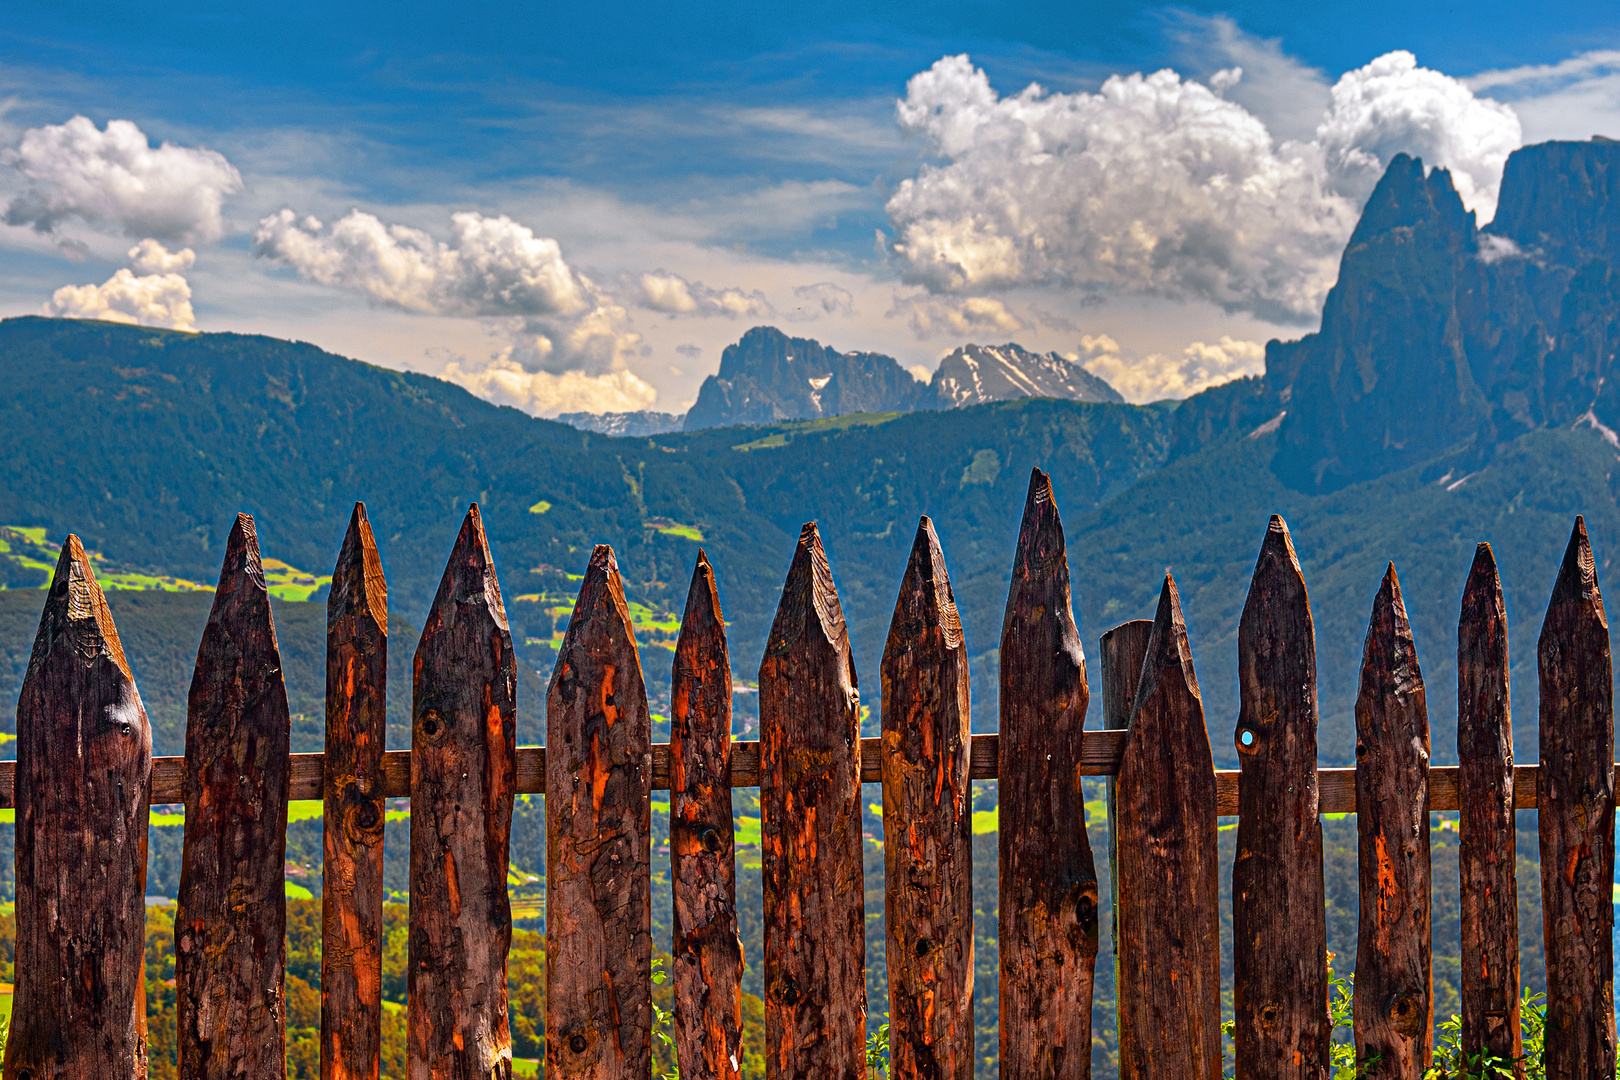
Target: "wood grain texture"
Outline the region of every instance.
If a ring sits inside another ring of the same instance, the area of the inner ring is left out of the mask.
[[[1000,673],[999,892],[1000,1056],[1002,1080],[1043,1080],[1090,1077],[1092,997],[1098,942],[1098,884],[1086,823],[1078,762],[1089,699],[1084,656],[1073,615],[1065,540],[1049,477],[1037,469],[1032,472],[1013,563],[1001,639]]]
[[[547,693],[547,967],[546,1076],[614,1080],[651,1076],[650,723],[642,672],[616,560],[611,547],[599,544],[592,552]]]
[[[1212,755],[1177,589],[1167,573],[1162,589],[1117,782],[1119,975],[1118,979],[1120,1080],[1176,1076],[1188,1080],[1219,1080],[1222,1068],[1216,799]]]
[[[414,655],[410,844],[411,873],[407,1055],[410,1080],[510,1080],[511,1056],[507,1003],[506,961],[512,936],[507,884],[509,835],[515,786],[515,663],[504,605],[477,504],[465,516]]]
[[[865,1076],[866,1000],[860,786],[859,697],[845,620],[817,529],[813,522],[802,527],[759,672],[764,921],[766,1073],[769,1080],[862,1080]]]
[[[204,631],[188,699],[183,857],[175,925],[179,1076],[184,1080],[280,1080],[284,1077],[285,837],[289,775],[290,720],[281,664],[253,519],[242,513],[230,533],[213,607]]]
[[[356,504],[336,563],[328,597],[324,779],[322,935],[322,1017],[321,1080],[378,1080],[380,1064],[381,978],[385,788],[382,764],[386,741],[387,591],[380,560],[363,504]]]
[[[1479,543],[1464,592],[1458,626],[1458,732],[1460,834],[1459,866],[1461,914],[1461,1034],[1464,1056],[1472,1062],[1485,1052],[1509,1063],[1516,1078],[1524,1075],[1521,1046],[1513,750],[1509,690],[1509,661],[1505,603],[1491,545]]]
[[[1284,519],[1273,515],[1264,537],[1239,627],[1238,655],[1240,710],[1234,738],[1240,759],[1240,812],[1232,877],[1236,1076],[1242,1080],[1322,1080],[1329,1074],[1331,1031],[1328,1012],[1327,935],[1317,772],[1317,683],[1314,628],[1303,574]]]
[[[727,639],[714,573],[705,553],[699,549],[675,651],[671,691],[671,741],[669,747],[673,897],[674,1020],[677,1055],[683,1077],[693,1080],[736,1080],[741,1059],[743,951],[738,930],[730,748],[732,682]]]
[[[1612,940],[1612,887],[1614,852],[1613,693],[1609,633],[1594,560],[1583,519],[1577,517],[1549,603],[1538,645],[1540,688],[1540,769],[1537,777],[1542,878],[1543,913],[1547,971],[1547,1080],[1614,1076],[1616,1064]]]
[[[1099,640],[1099,677],[1102,705],[1102,724],[1104,729],[1116,731],[1120,737],[1118,749],[1123,754],[1124,740],[1154,625],[1153,620],[1133,620],[1119,625],[1104,633]],[[1110,941],[1116,987],[1119,979],[1118,866],[1118,830],[1116,818],[1117,794],[1117,763],[1106,780],[1110,901]],[[1086,733],[1085,743],[1091,743],[1099,732]]]
[[[18,701],[16,852],[16,985],[3,1071],[7,1080],[134,1080],[147,1076],[146,1003],[144,989],[146,851],[151,730],[110,613],[79,539],[69,534],[61,549]]]
[[[1431,1059],[1433,1015],[1431,944],[1431,882],[1428,790],[1429,732],[1425,689],[1395,569],[1391,563],[1376,596],[1365,641],[1357,704],[1356,780],[1360,894],[1358,943],[1353,1024],[1355,1048],[1366,1075],[1417,1080]]]
[[[893,613],[882,661],[883,812],[887,948],[890,1013],[890,1077],[899,1080],[972,1080],[974,1061],[973,993],[972,796],[969,778],[970,692],[966,643],[940,545],[928,517],[921,518]]]

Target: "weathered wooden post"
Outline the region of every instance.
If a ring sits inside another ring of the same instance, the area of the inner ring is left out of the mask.
[[[507,1003],[506,964],[511,938],[508,847],[515,786],[515,664],[504,605],[477,504],[465,516],[414,656],[411,779],[411,896],[409,954],[408,1064],[411,1080],[507,1080],[512,1070]]]
[[[1542,889],[1547,972],[1546,1073],[1548,1080],[1584,1080],[1613,1077],[1616,1064],[1612,950],[1614,833],[1612,669],[1608,628],[1594,561],[1583,518],[1577,517],[1548,606],[1538,646],[1540,685],[1540,768],[1537,775],[1541,865]]]
[[[1522,1077],[1516,867],[1514,768],[1509,691],[1509,661],[1505,603],[1491,545],[1479,543],[1465,589],[1458,626],[1458,732],[1460,832],[1459,874],[1461,887],[1461,1048],[1470,1062],[1487,1053],[1509,1063],[1515,1077]]]
[[[1083,727],[1089,700],[1084,656],[1073,615],[1065,540],[1049,477],[1036,468],[1032,473],[1015,553],[1001,639],[999,769],[999,846],[1000,1059],[1002,1080],[1090,1077],[1092,996],[1098,941],[1098,886],[1086,821],[1079,768]]]
[[[895,608],[882,662],[882,747],[887,957],[890,1009],[890,1078],[897,1080],[972,1080],[974,1061],[973,997],[972,808],[969,763],[971,740],[968,653],[942,552],[930,520],[921,518]]]
[[[1154,624],[1153,620],[1132,620],[1108,630],[1099,639],[1099,677],[1102,705],[1102,725],[1104,729],[1127,730]],[[1118,871],[1117,774],[1108,776],[1106,783],[1111,932],[1110,937],[1116,988],[1119,980],[1120,946],[1118,921],[1119,887]]]
[[[1177,590],[1168,573],[1162,588],[1117,782],[1119,977],[1118,985],[1120,1077],[1127,1080],[1175,1076],[1192,1080],[1220,1080],[1222,1061],[1220,1022],[1220,962],[1216,795],[1212,755]]]
[[[280,658],[253,519],[240,513],[230,534],[213,607],[202,637],[188,700],[183,863],[175,924],[179,1076],[184,1080],[281,1080],[285,1075],[285,900],[284,867],[289,769],[290,720]]]
[[[651,1076],[650,800],[652,780],[649,711],[628,608],[612,548],[595,546],[555,666],[547,696],[547,977],[546,1068],[548,1077],[629,1080]]]
[[[670,810],[673,889],[673,944],[676,1044],[682,1076],[694,1080],[737,1080],[741,1061],[743,951],[738,932],[735,886],[735,850],[730,771],[732,682],[726,633],[713,570],[700,548],[676,645],[671,687]]]
[[[356,504],[339,554],[328,596],[322,920],[322,1024],[321,1067],[323,1080],[378,1080],[380,1060],[382,915],[385,802],[383,768],[386,739],[387,595],[381,564],[363,504]]]
[[[150,727],[110,613],[78,537],[67,536],[50,586],[18,703],[16,787],[16,984],[4,1069],[5,1080],[136,1080],[147,1076],[146,1005],[144,987],[146,850],[151,742]]]
[[[1365,643],[1357,704],[1356,791],[1359,857],[1360,904],[1353,1026],[1357,1060],[1371,1076],[1419,1080],[1432,1055],[1431,873],[1428,796],[1429,732],[1425,690],[1395,569],[1391,563],[1375,599]]]
[[[1328,1076],[1330,1047],[1323,854],[1317,773],[1317,705],[1314,627],[1303,575],[1285,522],[1274,514],[1263,541],[1239,627],[1240,710],[1235,736],[1241,770],[1239,782],[1240,814],[1232,873],[1236,1074],[1242,1080],[1324,1080]]]
[[[864,1080],[866,1000],[858,691],[845,620],[817,529],[813,522],[802,527],[759,673],[767,1080]]]

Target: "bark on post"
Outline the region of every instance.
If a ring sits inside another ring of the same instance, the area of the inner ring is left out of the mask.
[[[1222,1068],[1218,896],[1217,821],[1213,761],[1177,589],[1168,574],[1163,585],[1118,778],[1116,816],[1119,833],[1119,983],[1119,1055],[1121,1080],[1176,1076],[1190,1080],[1219,1080]]]
[[[726,632],[712,567],[700,548],[676,645],[672,678],[670,759],[675,1040],[683,1077],[699,1080],[736,1080],[741,1058],[743,952],[738,931],[735,889],[735,853],[730,770],[732,683]]]
[[[339,554],[328,598],[324,780],[324,871],[322,930],[322,1020],[321,1073],[323,1080],[375,1080],[379,1076],[385,796],[382,764],[386,741],[387,595],[381,564],[363,504],[357,503]]]
[[[1491,545],[1479,543],[1463,597],[1458,627],[1458,727],[1461,913],[1461,1038],[1465,1058],[1472,1063],[1486,1053],[1509,1063],[1514,1075],[1522,1078],[1516,871],[1513,750],[1509,692],[1509,662],[1505,604]]]
[[[974,1061],[973,994],[974,970],[972,883],[972,793],[968,774],[971,739],[968,657],[959,616],[941,550],[930,519],[921,518],[892,619],[882,663],[882,753],[886,915],[890,1013],[889,1076],[897,1080],[972,1080]]]
[[[1117,626],[1103,634],[1099,640],[1099,677],[1102,705],[1102,728],[1124,730],[1128,727],[1154,624],[1153,620],[1132,620]],[[1117,799],[1117,774],[1106,777],[1110,898],[1110,938],[1116,986],[1118,986],[1120,956],[1118,914],[1119,905]]]
[[[860,787],[859,697],[845,620],[817,529],[812,522],[803,527],[785,583],[759,674],[765,971],[766,1073],[769,1080],[864,1080],[866,1001]]]
[[[1087,830],[1079,766],[1083,725],[1089,701],[1084,656],[1073,614],[1064,534],[1048,476],[1036,469],[1032,474],[1015,554],[1001,640],[999,768],[999,848],[1000,1061],[1003,1080],[1090,1077],[1092,995],[1098,940],[1097,877]]]
[[[179,1076],[184,1080],[283,1080],[285,1073],[284,935],[285,925],[284,855],[289,773],[290,721],[279,653],[253,519],[241,513],[230,534],[213,607],[202,637],[188,700],[183,863],[175,924]]]
[[[1235,736],[1241,769],[1239,781],[1240,814],[1232,875],[1236,1075],[1242,1080],[1320,1080],[1328,1076],[1330,1047],[1323,854],[1317,774],[1317,707],[1314,629],[1304,578],[1285,522],[1273,515],[1262,544],[1239,628],[1240,711]]]
[[[1616,1063],[1612,949],[1614,836],[1612,671],[1608,628],[1594,561],[1583,518],[1577,518],[1549,604],[1538,645],[1540,688],[1540,768],[1537,774],[1541,867],[1558,871],[1541,874],[1547,971],[1546,1072],[1547,1080],[1571,1080],[1614,1076]]]
[[[1431,881],[1428,794],[1429,732],[1425,690],[1395,569],[1391,563],[1375,599],[1365,643],[1357,704],[1356,795],[1359,849],[1360,909],[1353,1023],[1355,1051],[1366,1076],[1419,1080],[1432,1053]]]
[[[4,1070],[5,1080],[136,1080],[147,1076],[146,1007],[144,988],[146,851],[151,743],[150,727],[111,616],[78,537],[66,537],[44,609],[18,703],[16,781],[16,985]]]
[[[408,1066],[411,1080],[507,1080],[512,1072],[505,969],[511,937],[508,847],[515,786],[515,664],[504,605],[477,504],[465,516],[414,656],[410,839],[411,879],[409,958]]]
[[[599,544],[593,551],[559,654],[547,695],[547,967],[546,1076],[620,1080],[651,1075],[650,801],[652,778],[649,711],[629,613],[612,548]]]

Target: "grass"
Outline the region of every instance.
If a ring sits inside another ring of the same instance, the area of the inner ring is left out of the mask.
[[[331,575],[318,576],[307,573],[277,559],[264,558],[262,562],[268,593],[284,601],[300,602],[309,600],[312,594],[323,586],[331,585]]]
[[[103,590],[154,591],[210,591],[210,586],[173,576],[137,570],[110,563],[99,552],[87,551]],[[60,554],[60,545],[46,540],[46,530],[42,527],[0,526],[0,554],[9,555],[13,561],[29,568],[41,571],[47,576],[40,588],[47,586]]]
[[[313,899],[313,893],[307,888],[289,881],[284,883],[285,893],[286,897],[290,899]]]
[[[551,503],[542,499],[529,507],[528,512],[532,514],[543,515],[549,511],[552,507]]]
[[[702,532],[697,526],[679,524],[666,517],[653,517],[645,520],[642,526],[662,534],[675,536],[701,543],[704,539]]]
[[[878,426],[894,420],[905,414],[899,413],[858,413],[782,425],[770,434],[747,443],[735,445],[731,449],[745,452],[779,448],[789,445],[797,435],[844,431],[852,428]]]

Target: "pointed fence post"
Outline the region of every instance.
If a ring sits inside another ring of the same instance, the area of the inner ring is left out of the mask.
[[[766,1073],[768,1080],[862,1080],[865,1076],[866,1016],[859,698],[845,620],[817,529],[812,522],[802,528],[759,672],[765,971]]]
[[[1614,1076],[1616,1063],[1612,939],[1613,925],[1612,886],[1614,857],[1613,690],[1609,633],[1593,555],[1583,518],[1577,517],[1548,606],[1538,646],[1540,686],[1540,768],[1537,775],[1544,931],[1547,971],[1546,1080],[1571,1080]]]
[[[1459,866],[1461,913],[1461,1048],[1470,1063],[1486,1053],[1511,1064],[1514,1076],[1522,1078],[1516,865],[1514,767],[1509,691],[1509,659],[1505,605],[1494,555],[1488,543],[1479,543],[1463,596],[1458,626],[1458,733],[1460,836]]]
[[[1154,624],[1153,620],[1130,620],[1104,633],[1099,640],[1099,658],[1103,729],[1126,730],[1128,726]],[[1110,939],[1116,987],[1119,979],[1120,947],[1118,917],[1119,903],[1117,797],[1117,774],[1106,777],[1110,898]]]
[[[546,779],[547,865],[547,977],[546,1064],[548,1077],[630,1080],[649,1077],[651,1054],[650,802],[652,779],[649,712],[629,611],[612,548],[597,544],[589,561],[548,689]]]
[[[150,727],[110,613],[79,539],[69,534],[62,547],[19,698],[16,779],[16,985],[3,1073],[7,1080],[137,1080],[147,1075],[146,1005],[144,987],[146,850],[151,742]]]
[[[741,1058],[743,954],[736,910],[734,830],[730,770],[732,682],[726,633],[713,570],[700,548],[676,645],[672,672],[670,762],[675,1040],[682,1076],[695,1080],[737,1080]]]
[[[184,854],[175,925],[179,1076],[184,1080],[280,1080],[285,1077],[285,834],[289,777],[290,720],[281,664],[254,523],[250,516],[240,513],[229,536],[215,600],[200,644],[188,701],[186,746]]]
[[[971,1080],[974,1066],[973,990],[972,801],[969,768],[971,738],[968,654],[941,548],[929,518],[921,518],[895,608],[882,661],[882,752],[886,919],[890,1012],[890,1077],[894,1080]]]
[[[376,1080],[380,1069],[381,973],[385,802],[383,764],[386,739],[387,593],[380,561],[364,505],[357,502],[339,554],[328,596],[326,675],[326,731],[323,786],[324,810],[321,995],[322,999],[321,1080]]]
[[[1002,1080],[1090,1076],[1093,983],[1098,945],[1098,885],[1087,829],[1079,766],[1083,727],[1089,700],[1084,656],[1072,611],[1065,540],[1049,477],[1036,468],[1032,473],[1015,554],[1000,641],[999,846],[1000,1059]]]
[[[1236,1076],[1244,1080],[1326,1080],[1330,1062],[1325,898],[1317,768],[1317,707],[1314,627],[1303,575],[1285,522],[1274,514],[1263,541],[1239,627],[1240,711],[1235,736],[1241,769],[1239,781],[1240,814],[1232,876]]]
[[[1117,784],[1119,973],[1118,985],[1120,1077],[1125,1080],[1176,1076],[1188,1080],[1219,1080],[1222,1069],[1216,792],[1213,760],[1177,590],[1168,573],[1163,584]]]
[[[464,519],[421,634],[414,659],[410,843],[411,890],[408,986],[408,1062],[412,1080],[509,1077],[512,1068],[505,971],[511,936],[508,847],[516,782],[515,725],[516,669],[504,605],[477,504],[472,505]]]
[[[1419,1080],[1432,1055],[1431,867],[1428,796],[1429,732],[1425,689],[1395,568],[1391,563],[1375,598],[1365,642],[1357,703],[1356,792],[1360,897],[1353,1025],[1356,1059],[1371,1076]]]

